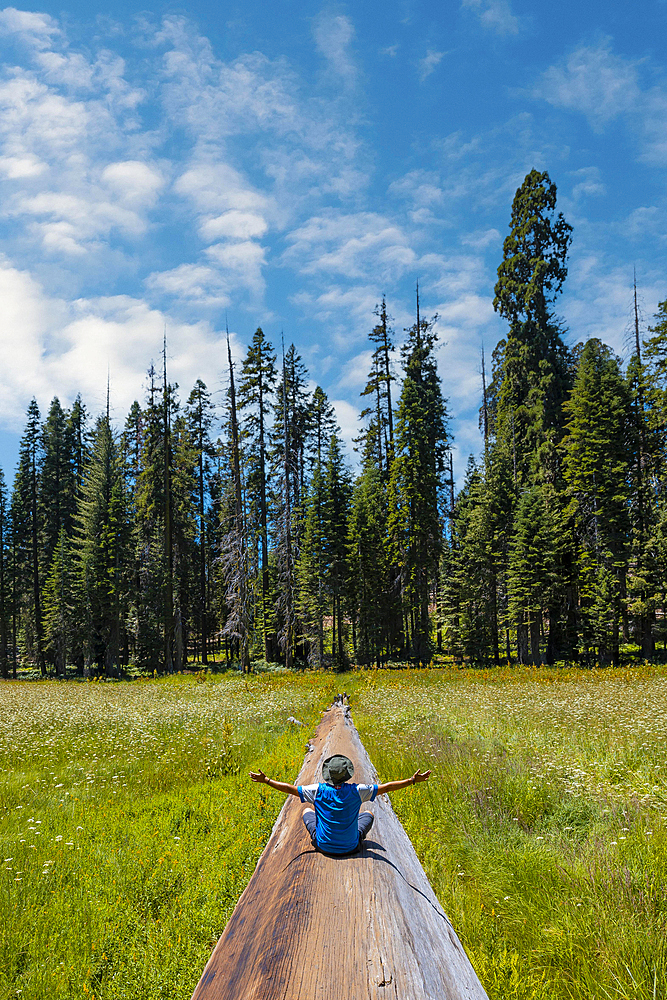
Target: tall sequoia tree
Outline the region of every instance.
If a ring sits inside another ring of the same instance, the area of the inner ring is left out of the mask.
[[[515,195],[511,212],[510,233],[505,240],[495,288],[494,309],[510,323],[503,357],[495,422],[496,440],[502,447],[508,469],[520,486],[539,479],[555,483],[559,476],[558,444],[563,430],[563,404],[568,394],[571,381],[568,352],[551,308],[567,276],[567,258],[572,228],[556,210],[556,186],[546,173],[532,169]]]

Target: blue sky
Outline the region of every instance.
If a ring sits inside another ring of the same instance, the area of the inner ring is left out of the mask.
[[[415,280],[419,279],[424,312],[438,314],[440,371],[451,414],[459,474],[470,451],[479,452],[479,349],[491,350],[505,329],[490,305],[513,195],[528,169],[547,169],[558,186],[560,208],[574,228],[568,283],[558,306],[572,343],[596,335],[626,355],[635,267],[645,323],[667,295],[667,78],[663,57],[667,12],[666,0],[649,0],[641,5],[510,0],[459,0],[437,4],[369,0],[361,5],[267,2],[162,4],[146,9],[111,0],[99,16],[89,3],[45,4],[0,10],[0,282],[2,361],[0,368],[0,463],[11,478],[27,404],[34,394],[44,412],[55,393],[67,406],[79,390],[93,413],[103,406],[109,369],[114,417],[120,425],[133,398],[143,398],[146,368],[159,356],[166,322],[171,374],[186,395],[197,376],[220,391],[224,369],[222,334],[227,314],[237,358],[259,324],[277,345],[281,331],[298,346],[313,379],[331,395],[347,442],[355,435],[374,306],[385,293],[399,343],[413,316]]]

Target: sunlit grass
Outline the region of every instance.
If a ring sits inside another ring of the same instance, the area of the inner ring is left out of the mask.
[[[45,1000],[87,997],[186,1000],[253,869],[283,800],[278,794],[248,784],[245,774],[254,763],[278,778],[293,779],[303,759],[304,744],[336,689],[350,691],[355,722],[382,778],[398,777],[426,764],[435,772],[430,783],[393,795],[395,807],[492,1000],[511,998],[665,997],[667,969],[667,670],[638,667],[629,671],[383,671],[333,677],[326,674],[186,677],[107,684],[42,682],[0,684],[0,996]],[[290,715],[306,723],[303,729],[287,722]]]

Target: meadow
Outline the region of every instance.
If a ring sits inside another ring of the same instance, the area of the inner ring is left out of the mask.
[[[247,770],[256,764],[276,778],[293,780],[303,759],[306,740],[337,690],[349,691],[355,723],[382,779],[405,775],[424,765],[434,769],[429,784],[397,793],[391,799],[491,999],[667,998],[667,668],[638,667],[626,670],[369,671],[335,676],[323,673],[203,674],[113,683],[14,682],[0,684],[0,996],[25,1000],[188,999],[270,833],[283,796],[248,782]]]

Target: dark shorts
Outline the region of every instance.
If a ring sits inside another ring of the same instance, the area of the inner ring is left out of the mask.
[[[372,813],[368,812],[360,812],[358,818],[358,826],[359,840],[356,848],[347,854],[343,855],[335,855],[325,851],[321,852],[333,857],[344,857],[356,853],[360,850],[363,841],[373,825],[374,817]],[[316,849],[322,850],[317,843],[316,836],[316,817],[315,812],[311,810],[303,815],[303,821],[311,838],[311,842]]]

